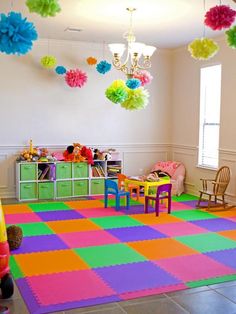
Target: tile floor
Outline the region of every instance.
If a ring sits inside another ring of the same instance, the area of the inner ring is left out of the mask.
[[[116,302],[107,304],[59,312],[55,312],[52,314],[83,314],[87,313],[94,314],[156,314],[180,314],[184,313],[199,314],[236,314],[236,281],[232,281],[219,284],[217,284],[179,291],[162,294],[120,302]],[[16,286],[13,298],[6,300],[0,300],[0,305],[8,306],[11,314],[27,314],[29,313],[25,304]],[[1,201],[4,204],[15,203],[18,201],[11,199],[5,199]]]

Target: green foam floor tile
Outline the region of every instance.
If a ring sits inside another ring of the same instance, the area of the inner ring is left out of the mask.
[[[90,220],[94,222],[96,224],[104,229],[121,228],[128,227],[145,225],[140,222],[128,216],[108,216],[110,217],[105,217],[91,218]]]
[[[220,277],[212,278],[204,280],[195,281],[191,282],[187,282],[186,285],[191,288],[194,288],[209,285],[221,283],[229,281],[233,281],[236,280],[236,274],[231,274],[233,275],[228,275]]]
[[[182,194],[179,196],[172,196],[172,200],[180,202],[185,201],[190,201],[197,200],[200,198],[198,197],[193,195],[187,194]]]
[[[14,279],[16,279],[23,278],[24,276],[24,274],[23,274],[13,256],[10,256],[10,260],[9,261],[11,273]]]
[[[207,233],[203,234],[185,236],[175,237],[176,240],[202,253],[204,253],[214,251],[236,248],[236,241],[231,240],[224,237],[218,234],[214,233]]]
[[[173,212],[172,215],[178,218],[180,218],[186,221],[202,220],[209,219],[218,218],[216,215],[205,212],[198,209],[194,209],[192,210],[185,210]]]
[[[21,227],[23,232],[23,236],[32,236],[47,235],[54,234],[54,232],[48,227],[46,223],[42,222],[37,222],[39,223],[33,223],[17,224],[17,226]]]
[[[51,211],[64,210],[70,210],[71,208],[67,205],[62,202],[50,202],[46,203],[31,203],[27,205],[35,212]]]
[[[75,251],[89,266],[93,268],[109,266],[116,265],[132,263],[146,261],[145,257],[135,251],[124,244],[120,243],[121,244],[115,244],[107,245],[82,248],[75,249]]]
[[[108,199],[108,207],[114,207],[116,206],[116,202],[115,199]],[[142,205],[142,203],[135,200],[131,198],[130,199],[130,206],[135,205]],[[126,206],[126,199],[124,198],[120,198],[120,206]],[[102,200],[100,201],[104,203],[106,201]]]

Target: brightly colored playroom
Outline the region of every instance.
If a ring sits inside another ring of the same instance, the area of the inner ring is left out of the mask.
[[[236,0],[146,0],[5,0],[0,2],[0,235],[0,314],[73,314],[77,313],[110,314],[201,314],[236,313],[236,147],[235,110]]]

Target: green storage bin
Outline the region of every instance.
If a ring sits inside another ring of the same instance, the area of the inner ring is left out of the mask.
[[[37,199],[37,184],[32,182],[30,183],[20,183],[20,199],[23,200]]]
[[[104,179],[93,179],[95,180],[91,180],[91,194],[104,194]]]
[[[72,176],[72,164],[70,162],[66,162],[64,163],[57,163],[56,166],[56,179],[64,179],[71,178]]]
[[[80,163],[73,163],[74,177],[75,178],[84,178],[88,177],[88,164],[86,163],[82,163],[82,162]]]
[[[20,180],[23,181],[36,180],[37,178],[37,165],[32,163],[33,164],[27,163],[29,164],[21,164],[20,167]]]
[[[44,183],[39,183],[38,188],[38,198],[41,199],[53,199],[54,197],[54,183],[52,182],[46,182]]]
[[[88,184],[88,180],[77,180],[73,182],[74,186],[74,196],[87,195],[89,194]]]
[[[72,181],[61,181],[57,182],[57,197],[68,197],[72,196]]]

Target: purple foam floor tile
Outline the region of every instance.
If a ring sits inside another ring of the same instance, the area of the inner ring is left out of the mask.
[[[196,207],[198,200],[193,200],[191,201],[183,201],[179,202],[189,206],[193,208],[197,208]]]
[[[127,210],[125,206],[121,206],[120,209],[120,211],[127,215],[139,214],[143,214],[144,212],[144,205],[133,205],[128,209]],[[149,206],[149,212],[153,212],[156,210],[153,207]]]
[[[207,253],[204,254],[223,264],[232,268],[236,269],[236,249],[229,249],[227,250],[215,251]]]
[[[147,226],[137,226],[135,227],[117,228],[111,229],[107,229],[108,232],[117,238],[122,242],[129,242],[143,240],[148,240],[161,238],[165,238],[166,236],[162,233]]]
[[[236,229],[236,222],[231,221],[227,219],[221,218],[215,218],[217,219],[212,219],[198,220],[192,221],[190,222],[198,226],[206,229],[210,231],[215,232],[227,230],[232,230]]]
[[[56,235],[43,235],[39,236],[36,236],[24,237],[21,246],[16,250],[12,251],[13,255],[25,253],[37,252],[44,251],[57,250],[68,249],[68,246]]]
[[[99,276],[114,290],[120,294],[126,292],[131,292],[161,287],[176,284],[182,282],[157,266],[150,262],[140,262],[138,263],[134,263],[94,269]]]
[[[27,282],[25,278],[21,278],[16,280],[17,287],[18,287],[22,297],[23,297],[24,300],[28,309],[29,309],[30,313],[38,313],[40,306],[36,299],[35,299],[34,295]]]
[[[38,212],[37,215],[44,221],[50,221],[67,220],[84,218],[84,216],[76,211],[74,210],[65,210],[63,211],[54,211],[42,212]]]

